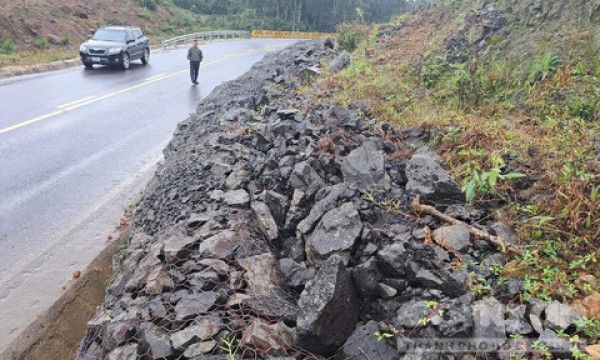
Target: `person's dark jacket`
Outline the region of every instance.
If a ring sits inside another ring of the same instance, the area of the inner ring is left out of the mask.
[[[203,59],[203,54],[201,50],[197,47],[191,47],[188,51],[187,59],[190,61],[201,62]]]

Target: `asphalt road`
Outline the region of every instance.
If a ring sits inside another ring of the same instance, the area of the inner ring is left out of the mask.
[[[0,351],[55,300],[60,296],[63,287],[71,278],[74,271],[83,269],[103,248],[107,236],[118,221],[127,203],[151,175],[177,123],[185,119],[195,108],[198,102],[220,84],[240,76],[267,53],[291,44],[292,40],[238,40],[203,45],[204,57],[198,86],[191,86],[184,49],[154,51],[148,67],[134,62],[129,71],[99,67],[91,71],[79,67],[57,72],[0,80]]]

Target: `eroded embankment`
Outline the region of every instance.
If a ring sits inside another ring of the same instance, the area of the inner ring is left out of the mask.
[[[440,159],[427,148],[428,133],[413,129],[401,131],[364,119],[368,115],[359,103],[350,110],[320,102],[300,87],[309,86],[321,62],[333,59],[332,43],[307,42],[266,57],[244,77],[220,87],[199,105],[197,113],[181,124],[165,153],[166,159],[151,182],[135,214],[130,247],[121,257],[120,270],[107,289],[106,301],[90,323],[78,359],[206,359],[335,356],[341,359],[396,359],[413,352],[432,359],[443,358],[442,354],[424,350],[420,339],[461,339],[459,356],[481,348],[490,353],[512,335],[557,341],[551,330],[570,327],[577,315],[565,305],[534,302],[512,305],[522,285],[514,279],[494,289],[485,288],[485,280],[494,276],[494,265],[506,261],[489,243],[471,236],[467,225],[443,226],[435,218],[411,213],[410,205],[416,195],[469,224],[477,222],[507,242],[514,235],[507,226],[487,220],[487,213],[460,204],[464,197]],[[347,55],[334,59],[335,69],[348,63]]]

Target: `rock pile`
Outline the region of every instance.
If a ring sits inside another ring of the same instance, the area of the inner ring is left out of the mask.
[[[165,153],[166,160],[156,173],[136,211],[131,244],[118,261],[120,270],[107,289],[106,301],[90,324],[77,359],[198,359],[265,358],[298,359],[332,355],[339,359],[397,359],[414,353],[430,360],[444,356],[423,346],[423,339],[453,339],[464,348],[445,349],[457,356],[482,352],[491,353],[508,343],[509,335],[520,335],[558,343],[547,329],[567,329],[578,316],[566,305],[532,302],[517,306],[508,305],[522,285],[514,281],[475,294],[467,285],[474,280],[494,284],[496,277],[491,267],[506,260],[487,243],[472,238],[464,226],[444,226],[429,216],[409,215],[411,199],[417,195],[465,222],[481,221],[485,213],[461,204],[461,190],[444,169],[441,159],[424,146],[411,155],[406,144],[410,134],[420,134],[418,130],[397,131],[360,118],[365,113],[359,103],[349,109],[312,101],[311,96],[296,89],[309,85],[322,60],[334,58],[332,49],[315,41],[302,43],[265,58],[246,75],[219,88],[198,106],[197,113],[181,124]]]

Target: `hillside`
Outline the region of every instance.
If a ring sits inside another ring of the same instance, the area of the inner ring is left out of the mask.
[[[522,250],[512,256],[505,265],[497,269],[498,277],[483,284],[492,287],[512,279],[520,279],[521,298],[556,299],[577,302],[592,295],[598,300],[600,225],[600,91],[597,80],[600,75],[600,6],[597,2],[576,0],[534,1],[456,1],[449,5],[438,5],[398,19],[395,23],[374,29],[353,55],[353,65],[321,82],[321,100],[348,106],[358,102],[364,107],[365,116],[398,128],[419,128],[421,139],[444,157],[470,203],[477,209],[491,210],[496,218],[510,223],[517,229]]]
[[[165,8],[159,8],[156,12],[152,12],[138,5],[133,1],[105,0],[86,1],[80,0],[59,0],[50,2],[41,0],[29,0],[25,1],[5,0],[0,10],[0,40],[10,39],[16,42],[18,48],[22,50],[34,48],[36,39],[43,38],[50,41],[53,36],[59,39],[67,37],[74,43],[85,40],[92,30],[106,24],[133,24],[143,27],[147,32],[156,33],[160,31],[161,27],[173,20],[173,14]]]

